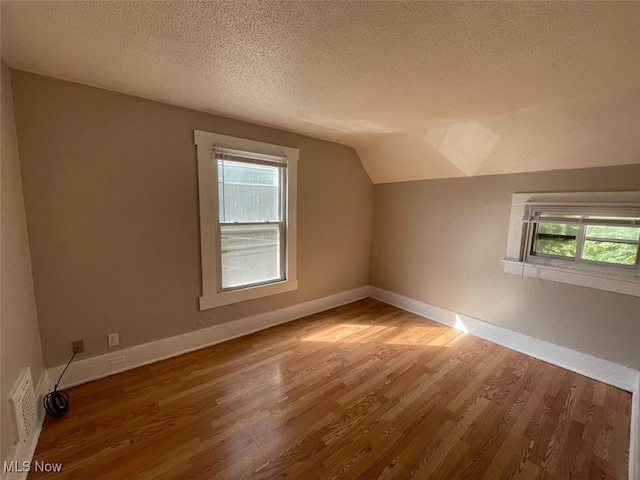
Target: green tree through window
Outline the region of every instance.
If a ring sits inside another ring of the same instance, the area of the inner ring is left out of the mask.
[[[629,227],[551,223],[542,223],[537,224],[532,254],[561,257],[571,259],[580,259],[595,262],[634,266],[637,262],[640,237],[640,227]],[[578,252],[581,229],[585,229],[582,250]]]

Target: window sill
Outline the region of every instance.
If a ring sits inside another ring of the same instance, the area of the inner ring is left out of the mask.
[[[226,292],[217,293],[209,296],[204,296],[200,297],[199,302],[200,311],[244,301],[265,297],[290,291],[297,290],[298,284],[297,280],[286,281],[252,287]]]
[[[630,295],[636,296],[640,297],[640,278],[630,276],[628,277],[566,268],[549,265],[545,265],[526,263],[517,260],[503,259],[504,269],[506,273],[559,282]]]

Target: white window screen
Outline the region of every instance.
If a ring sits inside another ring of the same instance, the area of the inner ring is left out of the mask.
[[[227,290],[285,280],[286,238],[286,181],[287,167],[286,158],[262,155],[216,148],[214,152],[217,177],[219,257],[219,280],[220,290]]]

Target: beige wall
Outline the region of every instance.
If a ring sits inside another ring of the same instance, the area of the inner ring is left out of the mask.
[[[30,253],[25,216],[14,112],[12,97],[10,69],[2,61],[1,70],[1,184],[0,190],[1,202],[0,258],[1,264],[0,339],[1,383],[0,387],[1,415],[1,461],[5,461],[16,439],[8,399],[15,382],[23,368],[30,365],[34,383],[37,384],[43,371],[42,353],[36,313]]]
[[[640,164],[627,166],[441,180],[431,180],[381,185],[376,185],[374,192],[374,222],[371,273],[372,285],[441,307],[481,319],[503,327],[635,368],[640,370],[640,298],[504,273],[501,260],[505,255],[512,194],[517,192],[613,191],[640,190]]]
[[[48,367],[66,362],[71,352],[71,341],[82,338],[85,343],[86,357],[107,352],[107,333],[119,332],[121,347],[127,347],[299,303],[368,284],[373,196],[373,187],[353,148],[260,126],[14,70],[14,94],[36,294],[45,363]],[[299,287],[297,291],[200,312],[197,307],[201,289],[196,157],[192,130],[202,130],[300,148],[298,188],[298,271]]]
[[[106,334],[119,331],[123,348],[306,301],[368,284],[371,264],[371,284],[511,329],[636,368],[640,368],[637,340],[640,336],[639,298],[506,274],[500,260],[505,254],[511,194],[526,191],[599,191],[640,189],[640,165],[605,168],[411,182],[372,186],[353,149],[281,131],[14,70],[14,91],[28,224],[45,365],[63,364],[71,353],[70,341],[84,338],[87,357],[107,352]],[[300,148],[299,197],[299,291],[201,312],[196,308],[200,291],[197,180],[193,128]],[[373,204],[373,251],[369,248]]]

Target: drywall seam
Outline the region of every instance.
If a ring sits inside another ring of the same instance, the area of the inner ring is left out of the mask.
[[[369,297],[369,286],[358,288],[278,310],[259,314],[187,333],[135,346],[86,359],[73,362],[61,382],[60,388],[66,388],[102,378],[223,342],[300,318]],[[48,368],[50,378],[56,380],[66,365]]]

